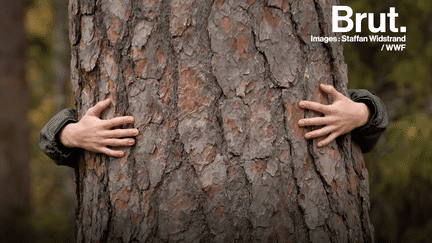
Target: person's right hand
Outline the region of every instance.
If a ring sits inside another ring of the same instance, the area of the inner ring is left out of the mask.
[[[323,126],[323,127],[305,134],[305,139],[312,139],[327,136],[327,137],[318,143],[318,147],[323,147],[327,145],[339,136],[347,133],[366,124],[369,119],[370,113],[369,109],[363,102],[355,102],[350,99],[339,92],[331,85],[320,84],[320,88],[332,97],[333,103],[329,105],[325,105],[317,102],[307,101],[300,101],[299,106],[304,109],[309,109],[324,114],[324,117],[315,117],[302,119],[298,121],[299,126]]]
[[[127,147],[135,144],[135,139],[131,137],[136,137],[139,133],[138,129],[134,128],[122,129],[110,129],[120,125],[134,123],[134,118],[131,116],[116,117],[108,120],[101,120],[100,117],[102,111],[108,107],[111,103],[110,98],[97,103],[95,106],[89,109],[79,122],[66,125],[62,130],[60,134],[60,140],[63,145],[70,148],[75,147],[83,148],[83,149],[99,153],[103,153],[109,156],[118,157],[124,156],[124,151],[113,149],[113,147]]]

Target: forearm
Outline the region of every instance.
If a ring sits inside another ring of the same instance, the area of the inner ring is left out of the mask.
[[[76,124],[74,123],[70,123],[66,125],[65,125],[61,131],[60,130],[59,139],[60,143],[64,146],[68,148],[72,148],[77,147],[77,144],[73,141],[75,141],[74,136],[76,133],[75,128]]]
[[[358,117],[356,120],[359,122],[354,126],[357,128],[361,127],[365,125],[369,122],[371,115],[370,109],[369,109],[367,105],[361,102],[356,102],[356,105],[360,108],[356,109],[358,110]]]

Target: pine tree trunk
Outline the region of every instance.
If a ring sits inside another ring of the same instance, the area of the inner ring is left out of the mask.
[[[27,120],[27,86],[25,80],[25,48],[26,42],[24,28],[24,14],[25,1],[14,1],[2,0],[0,10],[0,102],[1,106],[0,111],[0,242],[29,242],[30,230],[26,221],[30,211],[30,195],[29,188],[30,180],[29,157],[29,128]]]
[[[345,94],[347,78],[341,43],[310,43],[310,36],[335,36],[331,31],[331,7],[337,1],[229,0],[145,0],[139,1],[123,0],[71,0],[69,8],[71,21],[70,36],[72,44],[72,81],[75,101],[81,116],[98,101],[110,97],[114,104],[103,118],[132,114],[140,133],[135,146],[126,150],[127,156],[117,159],[86,152],[77,171],[77,228],[78,242],[321,242],[372,242],[372,227],[369,220],[368,176],[359,147],[352,143],[349,135],[340,138],[327,147],[318,149],[315,141],[306,141],[303,137],[307,131],[297,125],[298,119],[316,115],[298,108],[298,101],[305,99],[327,103],[328,99],[318,88],[318,83],[331,84]]]

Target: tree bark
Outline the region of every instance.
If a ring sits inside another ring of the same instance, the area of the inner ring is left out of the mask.
[[[26,222],[26,218],[30,212],[29,181],[30,183],[29,158],[29,145],[28,141],[29,129],[27,121],[27,86],[25,80],[25,45],[26,43],[24,29],[24,1],[11,1],[1,0],[0,17],[0,102],[1,106],[0,113],[0,242],[28,242],[30,232]]]
[[[371,242],[373,237],[368,214],[369,208],[368,176],[359,147],[351,142],[350,135],[343,136],[325,148],[316,148],[317,141],[306,141],[303,137],[307,131],[297,126],[298,119],[316,115],[298,108],[298,100],[310,100],[328,103],[328,97],[319,91],[319,83],[331,84],[346,95],[347,78],[341,43],[310,43],[310,36],[335,36],[331,31],[331,7],[338,1],[237,0],[176,0],[168,1],[156,0],[126,1],[114,0],[70,0],[70,37],[72,45],[72,82],[75,101],[80,117],[98,101],[110,97],[114,104],[102,117],[107,118],[126,115],[134,115],[136,128],[140,130],[135,146],[124,150],[127,155],[119,159],[86,152],[76,172],[77,190],[77,242],[160,242],[164,241],[207,242]]]

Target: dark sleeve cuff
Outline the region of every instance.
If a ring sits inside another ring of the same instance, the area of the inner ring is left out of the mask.
[[[373,149],[377,143],[381,135],[385,130],[388,125],[388,115],[384,104],[382,100],[378,97],[372,93],[364,89],[354,90],[350,89],[348,91],[351,99],[356,102],[361,102],[365,104],[369,109],[370,113],[370,117],[367,123],[363,126],[355,129],[351,132],[353,140],[360,146],[363,153],[367,153]]]
[[[52,118],[42,129],[39,135],[39,145],[42,151],[49,157],[58,165],[65,165],[70,167],[74,167],[77,163],[78,158],[82,151],[81,149],[77,148],[68,148],[63,145],[60,141],[59,136],[61,131],[63,127],[70,123],[78,123],[76,109],[69,108],[61,111]]]

